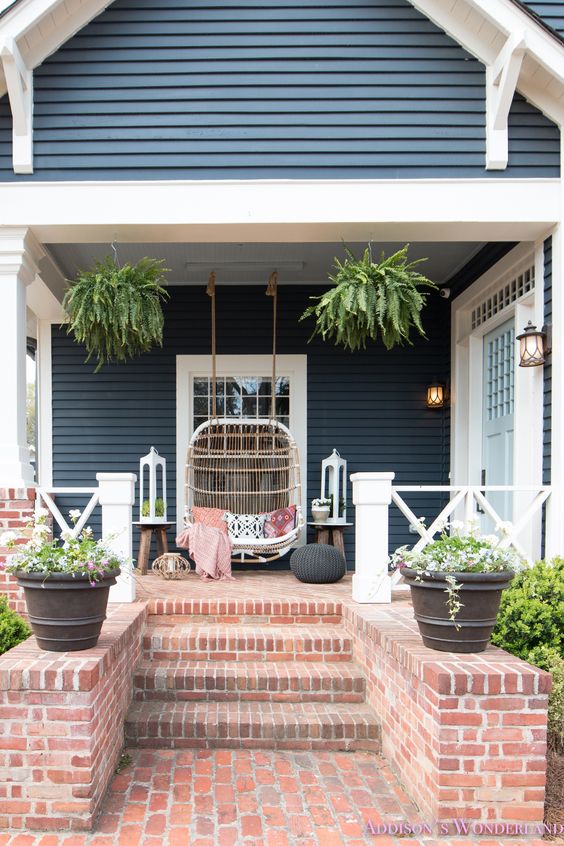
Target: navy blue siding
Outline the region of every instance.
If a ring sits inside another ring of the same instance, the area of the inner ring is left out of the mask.
[[[542,2],[537,2],[537,0],[521,0],[522,4],[536,14],[549,26],[560,34],[564,34],[564,2],[561,0],[542,0]]]
[[[551,464],[552,394],[552,385],[551,362],[550,357],[543,368],[544,394],[543,417],[543,484],[551,484]],[[546,324],[552,324],[552,238],[550,237],[544,243],[544,320]]]
[[[559,135],[556,127],[520,97],[516,97],[510,113],[510,156],[507,171],[485,172],[485,68],[405,0],[277,0],[273,3],[245,0],[230,4],[220,0],[118,0],[49,58],[35,71],[35,173],[29,176],[12,174],[10,118],[7,100],[0,101],[0,180],[211,178],[372,178],[554,176],[559,175]]]
[[[307,479],[309,499],[319,494],[321,461],[336,447],[348,461],[348,471],[395,470],[397,483],[430,484],[448,483],[448,419],[439,411],[428,410],[425,405],[426,386],[432,379],[449,377],[449,304],[436,296],[426,310],[424,321],[430,340],[414,339],[416,345],[387,352],[380,344],[353,355],[321,341],[306,343],[312,328],[297,321],[312,292],[299,286],[280,287],[279,352],[308,355],[308,467],[302,470]],[[175,519],[175,355],[209,352],[209,300],[201,288],[175,287],[166,310],[165,347],[123,365],[105,367],[95,375],[92,364],[84,365],[84,352],[59,327],[53,327],[53,422],[54,484],[64,486],[93,485],[96,471],[138,472],[138,460],[153,444],[167,458],[169,517]],[[271,303],[259,287],[227,287],[218,289],[218,352],[222,354],[269,354],[271,347]],[[390,546],[413,541],[403,518],[394,513]],[[440,510],[436,496],[419,499],[418,513],[429,517]],[[348,536],[349,565],[353,563],[353,533]],[[349,485],[349,507],[354,515]]]

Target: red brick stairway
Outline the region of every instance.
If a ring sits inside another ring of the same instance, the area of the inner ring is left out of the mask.
[[[353,660],[351,640],[341,625],[341,604],[322,600],[308,602],[247,600],[234,602],[171,600],[165,603],[153,601],[143,640],[143,659],[134,676],[134,700],[126,719],[126,743],[130,746],[170,748],[257,748],[342,750],[363,749],[380,752],[380,726],[374,713],[365,703],[365,679]]]

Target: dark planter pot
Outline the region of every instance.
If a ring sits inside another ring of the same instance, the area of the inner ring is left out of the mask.
[[[120,570],[116,569],[107,574],[105,578],[91,586],[88,576],[59,573],[50,574],[47,578],[42,573],[15,573],[18,583],[24,590],[30,624],[40,649],[57,652],[80,651],[96,646],[103,623],[105,619],[110,587],[116,583],[116,577],[120,574]]]
[[[458,584],[462,585],[459,591],[459,599],[463,606],[457,614],[455,623],[450,620],[447,603],[448,596],[445,591],[448,585],[444,573],[423,574],[417,581],[417,571],[406,567],[400,571],[410,586],[415,618],[418,624],[424,645],[442,652],[473,653],[485,651],[496,622],[502,592],[510,583],[514,576],[512,571],[493,573],[454,573]]]

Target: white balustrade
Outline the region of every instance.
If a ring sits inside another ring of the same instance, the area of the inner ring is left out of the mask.
[[[110,549],[128,562],[123,568],[116,584],[110,590],[110,602],[131,602],[135,600],[135,583],[132,571],[132,509],[134,504],[136,475],[131,473],[99,473],[96,477],[99,484],[97,488],[65,487],[37,488],[36,508],[45,507],[51,514],[61,531],[68,532],[74,537],[78,536],[88,522],[95,508],[100,504],[102,512],[102,536]],[[59,496],[83,498],[89,494],[90,498],[75,523],[67,522],[55,500]]]

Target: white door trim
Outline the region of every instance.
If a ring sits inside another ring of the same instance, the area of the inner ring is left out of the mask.
[[[187,451],[192,432],[192,396],[189,388],[192,376],[212,373],[211,355],[176,355],[176,487],[177,531],[180,532],[184,527],[185,493],[185,466]],[[299,451],[302,487],[302,504],[303,515],[307,512],[307,355],[277,355],[277,373],[290,376],[290,427]],[[271,373],[272,359],[271,355],[218,355],[217,360],[217,375],[256,375],[260,372]]]
[[[483,336],[512,317],[515,321],[517,335],[529,320],[542,326],[544,274],[543,241],[533,244],[528,243],[520,244],[465,291],[452,303],[452,360],[453,364],[451,388],[452,403],[451,416],[451,484],[480,484],[482,463],[483,377]],[[543,368],[519,368],[516,354],[513,480],[514,486],[542,484],[543,404]],[[471,319],[472,308],[522,270],[533,265],[535,269],[535,288],[473,329]],[[522,513],[528,494],[515,494],[514,499],[514,514]],[[531,538],[520,537],[526,549],[530,547]],[[538,526],[528,530],[537,534]]]

